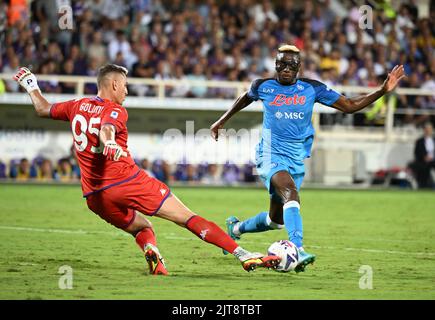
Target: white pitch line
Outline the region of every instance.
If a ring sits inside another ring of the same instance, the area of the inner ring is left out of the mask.
[[[328,250],[335,250],[358,251],[376,253],[398,254],[405,255],[418,255],[435,256],[435,252],[408,252],[389,250],[372,249],[360,248],[344,248],[328,246],[304,245],[304,247],[309,248]],[[189,240],[193,240],[196,238],[191,238],[175,236],[164,236],[165,239],[170,240],[179,240],[184,241]],[[271,245],[267,242],[259,242],[247,241],[243,240],[243,244],[254,244]]]
[[[25,227],[5,226],[1,226],[0,224],[0,229],[10,230],[23,231],[35,232],[50,233],[74,234],[81,234],[85,235],[90,234],[97,234],[118,235],[123,235],[127,236],[129,235],[123,232],[117,232],[111,231],[113,232],[101,231],[87,231],[79,229],[77,230],[57,229],[41,228]]]
[[[366,241],[375,242],[386,242],[405,243],[414,242],[418,243],[425,242],[425,240],[415,239],[394,239],[376,238],[358,238],[359,241],[363,241],[368,242]],[[316,236],[317,239],[330,239],[330,237],[322,237]]]
[[[33,232],[52,233],[75,234],[85,235],[100,234],[104,234],[114,236],[130,236],[129,234],[119,231],[120,232],[114,231],[109,232],[107,231],[88,231],[79,229],[79,230],[56,229],[44,228],[21,227],[9,226],[1,226],[0,224],[0,229],[8,230],[25,231]],[[376,249],[358,248],[350,248],[352,247],[342,248],[330,246],[321,246],[311,245],[309,246],[304,246],[304,247],[317,249],[330,250],[336,250],[357,251],[375,253],[397,254],[404,255],[431,256],[435,256],[435,252],[415,252],[409,251],[407,252],[391,250]],[[184,237],[178,236],[173,233],[167,233],[165,234],[161,234],[160,236],[167,240],[188,241],[196,240],[198,238],[190,237]],[[250,244],[255,244],[270,245],[270,243],[265,242],[261,242],[245,241],[244,239],[243,243]]]

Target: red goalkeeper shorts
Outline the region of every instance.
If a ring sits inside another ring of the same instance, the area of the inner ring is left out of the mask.
[[[88,208],[109,223],[121,229],[127,228],[134,220],[136,214],[136,210],[144,214],[151,216],[158,212],[160,208],[171,193],[169,187],[164,183],[148,175],[142,170],[131,179],[125,182],[97,192],[87,196],[87,202]]]

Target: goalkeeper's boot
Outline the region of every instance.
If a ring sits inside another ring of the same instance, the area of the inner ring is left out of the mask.
[[[275,269],[281,261],[280,257],[274,256],[265,256],[259,253],[253,253],[249,255],[242,262],[243,269],[249,272],[254,270],[259,267],[266,268],[271,269],[269,268]]]
[[[295,272],[299,273],[300,272],[304,272],[307,265],[314,263],[316,256],[312,254],[305,252],[303,248],[299,248],[299,257],[297,266],[295,268]]]
[[[239,219],[234,216],[230,216],[232,217],[227,218],[225,222],[226,224],[227,230],[227,234],[234,240],[240,240],[240,236],[235,235],[233,231],[234,226],[235,224],[240,222]],[[230,253],[225,250],[223,250],[223,254],[226,255],[227,255]]]
[[[144,249],[146,261],[147,261],[149,268],[150,274],[155,275],[168,275],[168,271],[166,269],[165,263],[159,251],[155,246],[151,244],[147,244]]]

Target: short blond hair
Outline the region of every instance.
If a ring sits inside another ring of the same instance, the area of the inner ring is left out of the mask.
[[[300,53],[300,51],[296,46],[287,44],[284,44],[278,48],[278,52],[282,53],[285,52],[289,52]]]

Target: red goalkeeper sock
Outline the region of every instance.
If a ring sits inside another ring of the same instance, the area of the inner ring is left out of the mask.
[[[237,247],[238,247],[237,243],[218,226],[216,224],[196,215],[190,218],[186,223],[186,228],[196,235],[204,241],[215,245],[227,251],[232,254]]]
[[[143,252],[145,245],[149,243],[155,246],[156,246],[156,238],[152,228],[149,228],[147,227],[138,232],[135,237],[137,243]]]

